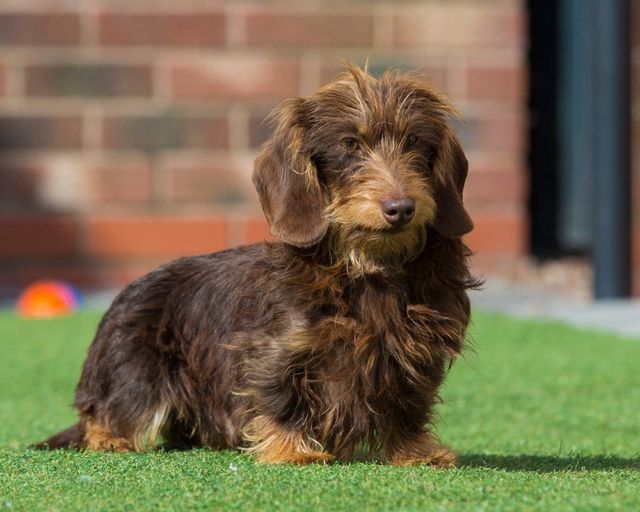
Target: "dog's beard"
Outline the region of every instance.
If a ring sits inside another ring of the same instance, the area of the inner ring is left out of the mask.
[[[351,277],[360,277],[373,274],[382,274],[400,271],[404,265],[418,256],[425,246],[427,238],[427,230],[424,224],[411,224],[398,231],[369,229],[362,227],[355,227],[334,226],[330,229],[329,240],[331,251],[335,256],[334,264],[343,266]]]

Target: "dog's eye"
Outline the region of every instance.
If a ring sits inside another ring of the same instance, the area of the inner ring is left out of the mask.
[[[359,145],[359,143],[357,139],[353,137],[346,137],[341,140],[341,144],[346,150],[351,151],[358,149]]]
[[[410,147],[414,146],[417,142],[417,136],[413,133],[409,133],[405,139],[405,143],[406,147]]]

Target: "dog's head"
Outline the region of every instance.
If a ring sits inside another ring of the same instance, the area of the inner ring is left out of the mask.
[[[462,192],[467,173],[467,160],[450,124],[455,112],[443,95],[433,87],[413,75],[390,71],[378,79],[350,64],[348,70],[331,83],[309,97],[290,99],[281,104],[271,115],[276,124],[274,134],[264,145],[256,161],[253,177],[272,234],[286,243],[300,247],[309,247],[325,239],[333,243],[334,250],[354,266],[373,271],[388,262],[405,262],[421,251],[430,227],[445,237],[460,237],[474,227],[462,203]]]

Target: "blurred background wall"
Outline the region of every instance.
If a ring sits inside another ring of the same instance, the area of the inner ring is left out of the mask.
[[[530,67],[529,3],[523,0],[323,1],[159,0],[0,0],[0,286],[5,293],[40,277],[62,278],[84,288],[119,286],[167,259],[265,239],[269,235],[250,180],[253,158],[269,132],[263,117],[283,98],[312,92],[340,71],[340,57],[362,64],[368,56],[370,70],[377,74],[389,66],[418,69],[446,91],[467,119],[458,129],[471,165],[465,200],[477,225],[467,242],[477,254],[473,264],[482,273],[513,274],[535,251],[531,244]],[[635,222],[635,266],[640,269],[640,222]],[[640,292],[640,278],[636,274],[635,291]]]
[[[640,297],[640,0],[632,0],[630,17],[631,39],[631,51],[630,55],[631,69],[630,83],[631,87],[631,168],[632,175],[631,184],[631,249],[632,259],[631,263],[632,273],[632,294]]]

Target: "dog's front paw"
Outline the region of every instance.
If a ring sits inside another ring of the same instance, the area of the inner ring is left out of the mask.
[[[322,451],[312,451],[310,452],[304,452],[292,453],[287,459],[279,461],[280,462],[300,465],[319,464],[329,464],[333,462],[333,457],[329,453]]]
[[[389,448],[387,453],[389,462],[394,465],[428,465],[438,468],[451,468],[456,466],[457,462],[457,456],[452,450],[440,443],[434,435],[428,432],[422,432],[416,435],[396,438]]]
[[[427,454],[422,455],[412,454],[398,455],[390,460],[391,464],[400,466],[409,465],[429,465],[435,468],[454,468],[457,464],[457,455],[451,450],[444,446],[437,446]]]
[[[294,464],[298,465],[321,464],[329,464],[333,462],[333,458],[329,453],[322,451],[283,451],[279,450],[275,451],[264,450],[256,453],[256,461],[269,464]]]
[[[302,465],[315,464],[327,464],[333,462],[333,457],[322,449],[321,444],[300,431],[286,429],[273,420],[264,416],[258,416],[246,427],[244,433],[246,442],[253,444],[244,451],[256,455],[256,460],[263,463],[278,464],[286,463]]]

